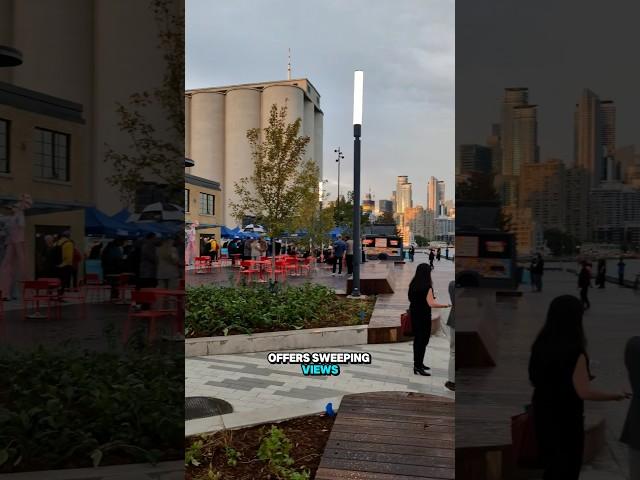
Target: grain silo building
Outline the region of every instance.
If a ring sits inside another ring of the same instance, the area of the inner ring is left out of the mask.
[[[189,174],[221,183],[222,201],[216,216],[222,218],[225,226],[234,227],[239,223],[232,215],[228,205],[234,197],[234,184],[244,177],[249,177],[253,170],[253,161],[246,133],[251,128],[265,128],[268,124],[270,107],[274,104],[288,107],[287,122],[292,122],[299,118],[303,119],[300,134],[311,138],[305,153],[306,158],[314,160],[320,168],[322,179],[322,158],[323,114],[320,108],[320,95],[308,79],[293,79],[282,81],[187,90],[185,100],[185,142],[186,156],[194,160],[195,165],[186,170]]]

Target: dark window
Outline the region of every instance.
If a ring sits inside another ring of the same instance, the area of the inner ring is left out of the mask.
[[[215,199],[214,195],[207,194],[200,192],[200,214],[211,215],[215,215]]]
[[[9,173],[10,169],[9,158],[9,120],[0,119],[0,173]]]
[[[185,196],[184,200],[185,204],[185,212],[189,212],[190,211],[189,206],[190,208],[190,191],[189,189],[185,189]]]
[[[35,133],[35,147],[34,170],[34,176],[38,178],[59,180],[64,181],[69,181],[69,157],[70,135],[40,128],[36,128]]]

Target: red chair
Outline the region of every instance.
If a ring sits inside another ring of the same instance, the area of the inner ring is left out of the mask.
[[[312,267],[312,264],[314,264],[314,260],[316,260],[312,257],[308,257],[304,259],[303,263],[302,263],[298,265],[299,271],[301,274],[310,275]]]
[[[298,270],[298,261],[296,257],[287,257],[285,260],[285,271],[286,271],[288,275],[294,276],[298,276],[299,275]]]
[[[151,343],[155,340],[157,329],[156,321],[164,318],[171,318],[175,321],[177,314],[177,310],[171,309],[160,309],[154,308],[158,301],[158,295],[153,292],[147,292],[133,291],[131,297],[132,301],[129,310],[128,317],[123,329],[123,344],[128,341],[130,334],[132,322],[135,320],[141,320],[148,321],[149,325],[148,341]]]
[[[260,269],[255,266],[254,262],[248,260],[244,260],[240,262],[240,268],[236,276],[236,284],[239,284],[242,278],[246,278],[250,282],[256,281],[259,277],[260,273]]]
[[[47,306],[47,316],[51,317],[52,310],[56,318],[60,318],[60,301],[58,287],[51,283],[53,282],[46,280],[27,281],[23,283],[23,293],[22,297],[23,305],[23,318],[26,319],[30,304],[35,309],[35,314],[39,314],[40,304],[45,303]]]
[[[101,283],[99,274],[95,273],[86,273],[84,279],[80,283],[80,288],[84,289],[86,300],[94,299],[98,301],[106,301],[110,296],[111,286]]]
[[[195,258],[195,273],[199,274],[206,273],[211,273],[211,263],[212,265],[211,257],[207,256],[200,256]]]
[[[122,302],[132,298],[132,294],[135,289],[135,285],[131,285],[130,282],[131,275],[122,273],[117,276],[116,282],[116,287],[118,291],[118,299],[113,299]]]

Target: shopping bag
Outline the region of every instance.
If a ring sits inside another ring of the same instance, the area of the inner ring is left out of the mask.
[[[401,329],[402,335],[407,336],[413,336],[412,328],[411,317],[409,310],[407,310],[407,311],[401,314]]]

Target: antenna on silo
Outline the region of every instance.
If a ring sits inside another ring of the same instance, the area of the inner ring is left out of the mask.
[[[289,47],[288,52],[288,80],[291,80],[291,50]]]

